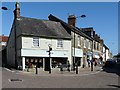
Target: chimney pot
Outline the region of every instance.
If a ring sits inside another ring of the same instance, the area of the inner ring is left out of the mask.
[[[76,16],[74,15],[69,15],[68,18],[68,25],[71,25],[75,27],[76,20]]]
[[[16,2],[15,7],[14,14],[14,18],[19,18],[20,16],[20,6],[18,2]]]

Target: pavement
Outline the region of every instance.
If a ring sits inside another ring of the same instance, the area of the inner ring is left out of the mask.
[[[17,71],[16,75],[17,74],[25,75],[36,76],[81,76],[95,74],[100,73],[98,72],[102,71],[102,67],[98,66],[97,66],[93,68],[93,71],[91,71],[91,69],[89,67],[81,68],[78,69],[78,74],[76,74],[76,71],[70,71],[70,72],[65,69],[62,71],[60,71],[60,68],[54,68],[51,70],[51,74],[50,75],[49,71],[45,71],[41,68],[36,69],[39,70],[38,71],[36,75],[36,71],[35,67],[34,69],[30,69],[29,72],[27,70],[23,71]]]

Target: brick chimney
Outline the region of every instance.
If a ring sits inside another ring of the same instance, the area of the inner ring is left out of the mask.
[[[16,2],[15,7],[14,13],[14,17],[15,19],[20,17],[20,6],[18,2]]]
[[[68,20],[68,25],[71,25],[75,27],[76,20],[76,16],[74,15],[69,15]]]

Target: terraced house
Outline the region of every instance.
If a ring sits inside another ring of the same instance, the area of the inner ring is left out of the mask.
[[[72,47],[71,45],[72,49],[72,53],[71,51],[72,55],[72,65],[75,66],[73,65],[77,63],[79,67],[80,66],[83,67],[88,66],[87,63],[87,58],[92,59],[92,48],[93,44],[92,41],[93,43],[93,38],[90,37],[84,33],[78,28],[75,26],[76,18],[74,15],[70,15],[68,18],[68,23],[67,23],[52,15],[49,15],[49,20],[55,21],[57,22],[61,22],[62,25],[66,28],[67,32],[71,35],[72,39]]]
[[[78,63],[78,66],[85,67],[89,66],[88,65],[87,62],[88,64],[87,60],[89,59],[90,60],[94,59],[97,63],[99,63],[99,59],[102,58],[103,60],[104,61],[109,58],[110,58],[108,54],[109,54],[109,50],[110,49],[106,48],[107,47],[104,43],[104,40],[100,38],[101,37],[97,34],[95,32],[92,27],[84,28],[80,28],[76,27],[75,22],[76,24],[76,16],[74,15],[70,15],[68,18],[68,23],[67,23],[60,19],[52,15],[49,15],[49,20],[55,21],[57,22],[61,22],[62,25],[66,28],[67,32],[71,35],[72,39],[72,53],[71,51],[72,55],[72,61],[73,67],[76,62]],[[103,50],[104,45],[106,46],[105,48],[105,53]]]
[[[82,32],[83,32],[90,37],[93,38],[93,49],[92,47],[93,51],[92,49],[93,54],[93,58],[99,59],[99,58],[103,56],[103,46],[104,42],[103,39],[99,38],[101,37],[97,35],[99,34],[96,34],[92,27],[88,27],[90,28],[81,28]]]

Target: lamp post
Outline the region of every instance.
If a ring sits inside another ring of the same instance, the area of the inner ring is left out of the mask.
[[[49,53],[49,63],[50,61],[49,70],[49,74],[51,74],[51,60],[50,60],[52,48],[51,49],[51,44],[48,45],[49,49],[48,51]]]
[[[76,74],[78,74],[78,59],[76,62],[75,57],[75,28],[74,31],[74,61],[75,63],[74,70],[76,65]],[[85,15],[80,15],[82,16],[78,16],[75,18],[80,18],[78,17],[84,18],[87,16]]]
[[[17,61],[16,57],[17,59],[17,49],[16,45],[17,47],[16,40],[16,19],[14,19],[15,24],[14,28],[15,27],[14,33],[15,37],[15,43],[14,41],[15,45],[15,68],[18,69],[18,65]],[[6,7],[1,7],[2,10],[11,10]]]
[[[15,47],[14,46],[15,50],[15,68],[18,69],[17,54],[17,49],[16,36],[16,23],[17,19],[16,18],[18,17],[15,17],[14,20],[14,33],[15,37],[14,41]],[[6,7],[1,7],[2,10],[11,10]],[[16,10],[15,8],[14,13],[15,14],[17,13],[15,12]],[[17,3],[16,4],[17,6]]]

